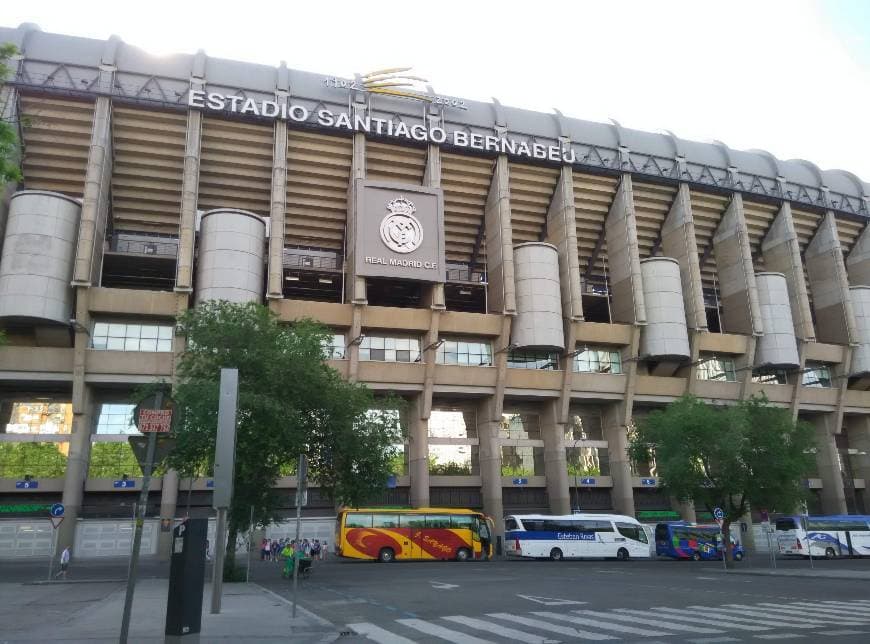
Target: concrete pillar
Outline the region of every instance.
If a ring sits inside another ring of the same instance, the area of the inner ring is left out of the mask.
[[[689,187],[686,183],[681,183],[661,230],[661,248],[664,256],[673,258],[679,263],[681,276],[682,289],[687,325],[690,330],[707,331],[707,321],[704,303],[702,282]],[[696,361],[697,357],[693,356],[692,361]]]
[[[845,262],[848,272],[848,279],[851,286],[870,286],[870,227],[866,226],[855,242],[848,255]]]
[[[792,217],[790,202],[784,202],[762,242],[761,249],[766,270],[783,273],[786,279],[795,333],[797,340],[813,341],[815,337],[807,292],[807,287],[800,255],[800,248]]]
[[[713,238],[713,246],[723,311],[722,318],[723,332],[750,335],[761,335],[763,331],[756,282],[742,200],[740,193],[734,193],[731,201],[721,219]]]
[[[612,298],[612,322],[635,324],[645,324],[646,316],[642,283],[631,175],[625,172],[622,177],[605,222],[605,231]]]
[[[92,435],[95,422],[91,388],[80,378],[73,381],[73,417],[62,498],[65,509],[65,518],[58,529],[57,552],[61,551],[66,547],[70,547],[73,555],[76,556],[75,543],[75,529],[82,509],[84,486],[88,473]]]
[[[427,159],[422,184],[423,186],[433,188],[441,188],[441,171],[442,167],[440,146],[431,143],[427,148]],[[434,283],[429,286],[427,298],[430,308],[434,310],[442,310],[446,309],[444,290],[444,283]],[[435,127],[440,126],[441,120],[439,115],[434,115],[430,114],[430,127]]]
[[[565,435],[566,426],[564,418],[561,413],[559,400],[550,400],[544,403],[541,417],[542,423],[541,430],[544,443],[544,462],[550,512],[554,514],[569,514],[571,510],[571,504],[568,480]]]
[[[409,465],[410,487],[410,502],[412,507],[429,507],[429,501],[428,438],[428,417],[422,418],[423,406],[423,395],[421,394],[414,398],[410,405],[408,416],[409,420]]]
[[[345,248],[346,248],[346,290],[345,297],[354,305],[367,305],[366,282],[365,278],[357,276],[355,270],[355,248],[356,244],[358,219],[357,214],[357,185],[366,178],[366,141],[364,133],[354,133],[352,139],[352,161],[349,185]],[[360,99],[353,103],[353,109],[354,117],[365,117],[365,103]]]
[[[489,311],[493,313],[515,314],[516,308],[513,250],[510,203],[509,174],[507,155],[499,155],[495,162],[492,179],[484,211],[484,218],[487,242],[487,262]]]
[[[18,93],[16,89],[8,85],[0,86],[0,118],[7,123],[19,123],[18,106]],[[9,205],[11,198],[18,186],[17,182],[11,180],[0,186],[0,254],[1,256]],[[20,141],[16,141],[9,162],[20,163],[21,151]]]
[[[81,215],[72,284],[78,286],[99,285],[102,269],[103,245],[109,208],[112,167],[111,106],[110,98],[100,95],[95,102],[94,117],[87,163]]]
[[[834,214],[829,211],[825,215],[815,235],[806,248],[804,255],[818,328],[817,336],[821,342],[849,345],[857,341],[856,325],[849,288],[849,283]]]
[[[683,521],[696,522],[697,520],[696,510],[692,501],[682,502],[672,496],[670,499],[671,506],[673,510],[679,512],[680,516]]]
[[[281,299],[283,295],[283,256],[285,233],[285,219],[287,199],[287,157],[288,143],[287,122],[279,119],[274,121],[274,136],[270,212],[270,229],[268,265],[267,299]],[[282,97],[278,97],[279,101],[287,102],[286,94]]]
[[[504,536],[503,518],[504,514],[501,472],[501,449],[499,431],[502,418],[507,365],[507,347],[510,341],[511,321],[510,316],[503,316],[501,334],[495,343],[494,366],[497,372],[495,391],[493,395],[482,399],[477,408],[477,415],[479,446],[479,453],[482,487],[483,507],[486,514],[493,518],[496,535]]]
[[[168,469],[165,473],[162,478],[160,513],[161,524],[158,539],[158,556],[163,560],[168,560],[171,554],[172,530],[172,521],[175,516],[176,511],[179,487],[179,479],[178,472],[173,469]],[[166,532],[163,528],[163,521],[169,519],[169,525],[170,529]]]
[[[859,479],[864,479],[866,485],[870,486],[870,416],[864,415],[859,416],[851,416],[847,418],[848,443],[850,448],[857,450],[858,454],[852,456],[853,472],[854,478]]]
[[[582,321],[583,317],[578,248],[577,244],[572,167],[564,164],[560,170],[560,175],[548,209],[546,229],[547,235],[545,241],[555,245],[558,251],[560,284],[563,316],[570,321]]]
[[[202,111],[188,108],[180,210],[177,267],[175,290],[179,292],[191,293],[193,285],[193,270],[196,216],[198,200],[199,177],[201,154]],[[200,50],[194,57],[193,68],[191,72],[190,91],[202,91],[205,86],[205,54]]]
[[[612,482],[612,504],[617,513],[633,516],[635,512],[633,493],[633,479],[630,460],[628,456],[628,427],[632,421],[634,392],[637,373],[637,361],[640,339],[640,327],[634,326],[631,343],[623,352],[624,371],[626,375],[626,388],[623,399],[605,406],[603,416],[604,436],[608,443],[608,448]]]
[[[816,456],[817,464],[823,487],[821,494],[822,509],[824,514],[846,514],[847,510],[844,487],[835,442],[836,429],[833,425],[836,419],[836,414],[826,413],[813,416],[811,421],[815,429],[817,451]]]

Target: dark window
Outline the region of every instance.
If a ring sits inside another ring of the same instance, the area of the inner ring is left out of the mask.
[[[373,517],[373,528],[399,528],[399,514],[375,514]]]
[[[521,529],[515,519],[509,518],[511,519],[506,519],[505,524],[505,531],[511,531],[519,530]]]
[[[793,518],[782,518],[776,520],[775,529],[778,531],[785,531],[797,529],[797,527]]]
[[[445,528],[449,529],[451,526],[451,515],[426,515],[426,528]]]
[[[663,524],[657,524],[655,531],[655,537],[656,541],[668,541],[668,526]]]
[[[531,519],[524,519],[523,523],[527,531],[544,531],[544,520]]]
[[[424,515],[417,515],[409,514],[407,515],[401,515],[400,520],[400,526],[403,528],[412,528],[419,529],[425,527],[426,524]]]
[[[373,519],[372,514],[362,513],[347,513],[345,521],[345,527],[350,528],[371,528]]]
[[[450,518],[450,526],[454,529],[466,529],[473,530],[476,525],[476,520],[474,516],[468,515],[452,515]]]
[[[627,538],[645,543],[647,543],[647,540],[645,532],[641,526],[633,524],[623,523],[617,523],[616,526],[619,534]]]

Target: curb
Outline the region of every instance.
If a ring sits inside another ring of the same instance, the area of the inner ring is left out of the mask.
[[[870,572],[856,571],[843,571],[839,572],[833,571],[806,572],[802,571],[782,570],[728,570],[727,574],[737,574],[776,577],[786,577],[816,579],[819,578],[858,581],[866,581],[870,580]],[[844,572],[853,572],[856,574],[841,574]]]

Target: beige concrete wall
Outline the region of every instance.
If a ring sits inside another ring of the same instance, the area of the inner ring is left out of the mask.
[[[46,373],[61,373],[72,379],[73,361],[73,348],[65,348],[27,347],[19,346],[0,347],[0,371]]]
[[[125,315],[136,315],[157,316],[171,318],[175,316],[177,302],[175,293],[159,291],[107,288],[90,288],[88,303],[90,312],[98,314]]]
[[[612,324],[592,322],[580,322],[574,324],[574,332],[577,343],[600,344],[610,344],[618,346],[625,346],[631,343],[632,326],[628,324]]]

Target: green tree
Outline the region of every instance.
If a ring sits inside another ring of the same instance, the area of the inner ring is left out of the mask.
[[[665,492],[681,501],[700,503],[711,513],[716,506],[724,509],[723,533],[729,535],[731,523],[753,507],[783,512],[791,511],[805,496],[801,480],[812,464],[814,443],[812,428],[805,423],[792,421],[789,410],[771,406],[763,394],[728,407],[714,407],[692,396],[685,396],[646,417],[630,436],[629,455],[635,463],[647,462],[654,455],[660,482]],[[732,561],[731,539],[726,539],[726,559]]]
[[[4,120],[0,120],[0,189],[9,181],[20,181],[22,177],[18,162],[18,144],[17,129],[14,123]],[[11,57],[18,53],[17,48],[10,43],[0,44],[0,90],[11,74],[11,69],[8,63]]]
[[[172,396],[177,417],[172,431],[177,443],[167,463],[180,471],[212,472],[216,437],[220,368],[239,369],[239,392],[233,501],[228,514],[228,544],[236,544],[236,535],[248,528],[252,507],[255,524],[264,525],[277,519],[282,500],[272,487],[280,476],[291,471],[300,453],[308,454],[310,475],[327,495],[339,502],[355,506],[383,489],[389,476],[399,433],[399,416],[383,409],[392,406],[376,400],[370,390],[361,384],[348,382],[324,362],[324,346],[332,336],[329,330],[308,320],[282,325],[267,307],[257,304],[233,304],[226,302],[206,302],[186,312],[178,321],[189,342],[177,368],[178,381]],[[228,547],[226,573],[234,570],[235,547]]]
[[[49,442],[1,442],[0,447],[0,478],[22,478],[28,474],[36,478],[58,478],[64,476],[66,467],[66,456],[59,449],[60,444]]]

